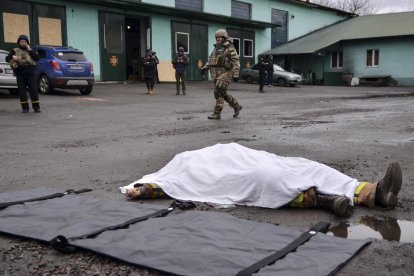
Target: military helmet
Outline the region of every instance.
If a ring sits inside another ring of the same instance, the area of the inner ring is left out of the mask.
[[[224,29],[220,29],[216,31],[215,34],[216,39],[217,37],[221,37],[228,38],[228,35],[226,30]]]

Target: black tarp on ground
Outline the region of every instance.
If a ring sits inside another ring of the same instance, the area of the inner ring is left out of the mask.
[[[87,234],[112,225],[116,225],[127,221],[131,219],[154,213],[168,207],[145,204],[138,204],[131,202],[122,201],[118,202],[93,196],[90,192],[85,194],[70,194],[60,197],[44,200],[29,202],[10,206],[0,211],[0,232],[38,240],[46,242],[50,241],[58,235],[69,237],[79,236]],[[0,200],[8,200],[5,202],[34,198],[48,195],[55,194],[56,190],[48,190],[44,188],[39,189],[8,193],[0,193]]]
[[[131,263],[174,274],[193,275],[234,275],[258,261],[282,249],[303,233],[279,226],[237,218],[224,213],[195,211],[175,211],[163,217],[150,218],[120,229],[105,231],[90,238],[70,239],[96,231],[97,229],[119,224],[134,218],[147,215],[165,209],[165,206],[160,206],[127,202],[114,202],[89,195],[81,194],[10,206],[0,211],[0,232],[46,241],[50,241],[54,237],[62,235],[67,238],[70,245],[86,249],[116,258]],[[257,274],[261,275],[328,275],[334,272],[360,250],[368,242],[348,240],[318,233],[297,249],[271,265],[263,267]],[[0,199],[8,197],[3,194]]]

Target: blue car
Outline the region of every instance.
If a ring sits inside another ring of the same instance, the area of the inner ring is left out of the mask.
[[[94,81],[94,76],[93,65],[85,56],[82,51],[71,47],[39,46],[33,47],[39,54],[40,58],[37,62],[35,76],[39,93],[48,94],[52,92],[54,88],[71,89],[78,89],[82,95],[88,95],[92,92]]]

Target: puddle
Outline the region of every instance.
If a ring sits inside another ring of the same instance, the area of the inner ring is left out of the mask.
[[[393,218],[385,218],[363,217],[354,225],[350,225],[346,223],[343,223],[333,227],[326,234],[351,239],[376,239],[392,241],[397,241],[403,243],[410,243],[414,242],[414,221],[397,220]]]

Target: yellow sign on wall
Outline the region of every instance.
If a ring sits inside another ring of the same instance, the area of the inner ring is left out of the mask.
[[[62,46],[61,19],[49,18],[40,17],[38,18],[39,32],[39,43],[43,45]]]
[[[118,57],[116,56],[111,56],[110,60],[110,64],[114,67],[116,67],[118,65],[119,61]]]
[[[29,19],[28,15],[9,13],[3,13],[3,21],[4,37],[4,41],[10,43],[16,43],[19,36],[19,35],[24,34],[30,37],[29,23]]]

